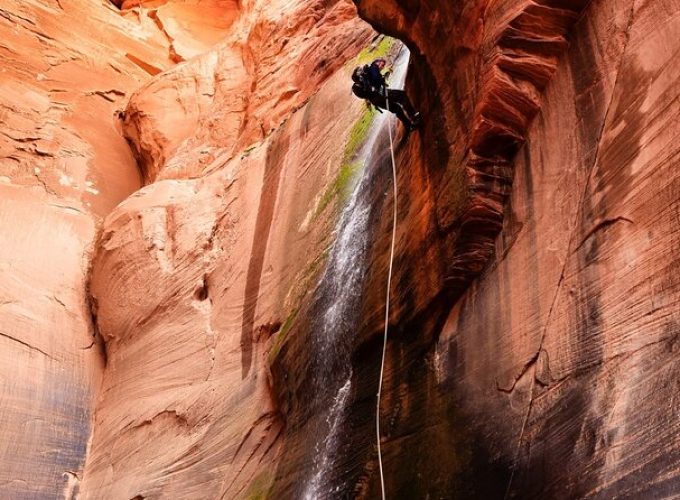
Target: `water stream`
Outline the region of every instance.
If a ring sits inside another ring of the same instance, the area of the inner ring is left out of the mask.
[[[337,237],[324,274],[321,279],[314,298],[313,343],[312,347],[315,357],[313,372],[313,389],[323,413],[316,426],[312,460],[311,476],[305,485],[302,497],[308,500],[340,497],[345,485],[334,482],[331,476],[342,442],[342,426],[352,388],[352,372],[350,359],[353,347],[364,278],[366,272],[372,208],[371,203],[371,189],[378,166],[376,147],[382,134],[387,135],[387,125],[395,126],[396,120],[390,112],[376,114],[365,142],[359,153],[358,160],[363,163],[362,173],[349,200],[340,217],[337,229]],[[402,88],[410,55],[404,46],[397,57],[390,83],[392,88]]]

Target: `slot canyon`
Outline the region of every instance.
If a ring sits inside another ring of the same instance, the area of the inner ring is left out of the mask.
[[[0,499],[381,499],[381,471],[387,499],[680,499],[680,62],[680,0],[0,0]],[[404,88],[423,119],[415,131],[352,94],[352,71],[379,58],[388,59],[391,87]],[[393,161],[398,195],[393,196]]]

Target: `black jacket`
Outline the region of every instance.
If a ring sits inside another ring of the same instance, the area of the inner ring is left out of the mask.
[[[369,66],[368,73],[368,82],[373,89],[378,90],[382,89],[386,84],[384,76],[382,74],[380,69],[377,64],[374,63]]]

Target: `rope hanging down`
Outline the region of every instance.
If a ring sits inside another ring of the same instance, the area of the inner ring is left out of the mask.
[[[396,166],[391,125],[389,122],[389,101],[387,89],[385,90],[386,106],[388,113],[388,130],[390,146],[393,180],[393,220],[391,246],[390,253],[386,295],[385,318],[384,334],[377,399],[376,410],[376,435],[379,465],[379,469],[381,486],[381,496],[383,500],[386,499],[383,468],[382,462],[380,436],[380,406],[384,369],[389,320],[390,300],[390,294],[394,253],[397,222],[397,204],[398,196],[397,185]]]

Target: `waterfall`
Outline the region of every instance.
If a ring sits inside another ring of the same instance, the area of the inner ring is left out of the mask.
[[[316,443],[313,448],[311,476],[305,485],[302,496],[307,500],[338,497],[342,493],[344,484],[332,484],[329,474],[332,470],[342,442],[341,430],[352,388],[351,356],[360,306],[363,280],[366,272],[371,214],[371,188],[377,167],[373,152],[380,136],[387,133],[386,127],[389,122],[393,127],[397,120],[390,112],[376,114],[367,138],[359,153],[358,159],[363,165],[360,177],[339,219],[336,241],[330,255],[327,267],[319,283],[314,300],[313,342],[312,347],[316,361],[313,368],[313,388],[323,414],[318,422],[315,434]],[[395,62],[391,85],[396,88],[403,86],[409,57],[408,50],[403,46]]]

